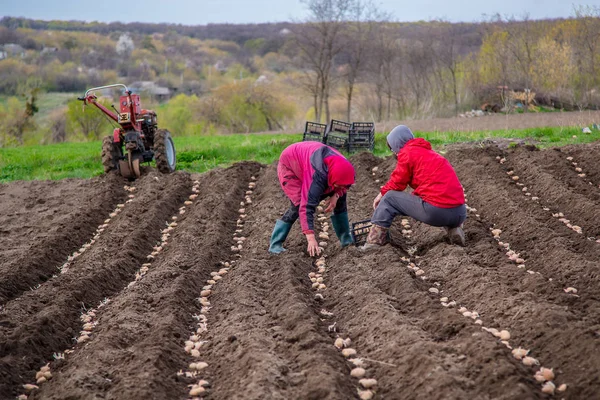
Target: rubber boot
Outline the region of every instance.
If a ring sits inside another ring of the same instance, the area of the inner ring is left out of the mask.
[[[466,244],[465,239],[464,232],[462,228],[463,227],[457,227],[453,228],[449,228],[448,231],[448,236],[451,244],[456,244],[465,247]]]
[[[287,237],[291,229],[292,225],[283,221],[278,219],[273,230],[272,235],[270,241],[270,246],[268,251],[273,254],[278,254],[286,250],[283,246],[283,243]]]
[[[373,224],[370,231],[365,244],[359,248],[360,250],[365,251],[379,248],[384,245],[388,243],[389,239],[388,238],[388,228],[382,227],[378,225]]]
[[[335,232],[337,236],[340,241],[342,247],[345,247],[353,243],[353,240],[350,232],[350,228],[347,211],[339,214],[335,214],[331,216],[331,221]]]

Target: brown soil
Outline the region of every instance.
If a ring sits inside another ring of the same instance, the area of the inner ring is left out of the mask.
[[[523,147],[513,149],[457,147],[446,152],[463,183],[472,211],[465,226],[468,242],[466,249],[448,244],[443,230],[411,221],[413,237],[402,236],[399,218],[392,229],[393,244],[365,255],[353,247],[341,250],[334,234],[327,249],[324,299],[317,298],[307,275],[315,269],[298,226],[293,227],[281,256],[266,254],[272,226],[288,205],[277,182],[275,165],[244,163],[194,177],[179,173],[166,177],[151,170],[136,183],[136,197],[109,225],[98,241],[75,261],[66,273],[49,278],[71,253],[88,240],[107,215],[126,196],[120,179],[105,177],[87,181],[35,182],[0,186],[3,225],[0,276],[8,278],[13,267],[22,267],[21,280],[0,284],[4,307],[0,313],[0,399],[14,398],[42,365],[51,362],[53,377],[28,398],[33,399],[148,399],[185,398],[194,379],[178,373],[194,360],[183,351],[184,343],[195,329],[194,314],[200,314],[199,292],[222,261],[236,260],[235,265],[214,288],[201,357],[209,365],[201,374],[209,383],[207,399],[357,399],[357,380],[350,377],[351,366],[333,345],[336,336],[352,338],[352,346],[365,361],[368,376],[378,379],[375,399],[547,399],[533,376],[536,369],[522,365],[501,342],[454,308],[440,305],[442,295],[478,313],[485,327],[510,330],[510,345],[525,348],[546,367],[554,368],[556,384],[568,383],[568,390],[556,398],[594,398],[600,390],[600,359],[594,356],[600,346],[600,242],[600,190],[599,145],[589,145],[537,151]],[[349,212],[353,221],[370,218],[372,200],[393,168],[395,162],[365,153],[353,156],[358,181],[349,194]],[[167,246],[152,263],[148,274],[130,289],[126,287],[160,238],[160,231],[188,197],[194,179],[200,182],[199,196],[182,217]],[[230,251],[241,201],[253,174],[258,178],[243,233],[247,239],[238,259]],[[108,297],[111,301],[98,312],[98,323],[87,343],[74,345],[72,340],[81,329],[80,313]],[[525,258],[527,268],[519,269],[507,257],[490,232],[491,227],[502,229],[502,239]],[[580,235],[551,215],[560,212],[584,230]],[[71,242],[59,239],[67,227],[82,222]],[[407,268],[407,256],[426,272],[426,281]],[[533,196],[527,196],[505,172],[512,170]],[[65,360],[53,361],[53,354],[74,347]],[[587,176],[579,177],[571,162],[577,162]],[[60,242],[58,256],[46,247]],[[566,287],[578,288],[577,296],[563,292]],[[497,155],[508,160],[500,165]],[[434,286],[441,294],[429,293]]]
[[[137,198],[118,215],[101,237],[93,246],[73,263],[67,273],[58,275],[35,290],[31,290],[5,304],[0,314],[0,393],[9,394],[14,393],[15,385],[27,378],[29,372],[36,369],[52,358],[53,352],[61,352],[70,347],[73,339],[81,328],[79,316],[82,309],[94,307],[103,299],[121,291],[151,251],[154,243],[160,239],[160,230],[170,215],[174,213],[189,189],[187,174],[178,174],[165,178],[152,173],[137,183]]]
[[[0,217],[0,274],[0,305],[29,289],[48,280],[52,275],[57,273],[56,267],[62,264],[67,257],[92,237],[96,229],[125,195],[121,181],[116,175],[88,180],[75,180],[32,182],[15,182],[0,186],[0,202],[2,206]]]

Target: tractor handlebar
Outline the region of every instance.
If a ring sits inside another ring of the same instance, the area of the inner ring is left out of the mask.
[[[132,92],[123,84],[113,84],[109,85],[103,86],[87,89],[83,97],[78,97],[78,100],[83,101],[86,106],[88,102],[94,105],[110,118],[116,122],[120,124],[119,117],[119,112],[114,106],[112,106],[115,112],[112,111],[96,101],[97,99],[96,95],[92,92],[106,89],[118,87],[122,87],[127,95],[131,96]]]
[[[102,86],[88,89],[84,94],[84,98],[87,98],[89,93],[94,91],[117,87],[122,87],[126,93],[130,94],[131,93],[127,86],[123,84],[112,84],[110,85]]]

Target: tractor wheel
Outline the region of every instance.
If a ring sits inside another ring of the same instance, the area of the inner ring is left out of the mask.
[[[176,163],[176,156],[174,144],[170,134],[167,130],[161,129],[156,131],[154,138],[154,155],[156,162],[156,166],[159,171],[163,173],[171,173],[175,171]]]
[[[105,173],[107,173],[114,170],[118,170],[119,162],[119,158],[123,155],[121,146],[113,142],[113,136],[108,136],[103,139],[102,146],[102,165],[103,163]]]

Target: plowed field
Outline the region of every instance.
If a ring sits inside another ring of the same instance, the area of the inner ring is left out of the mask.
[[[131,185],[113,174],[89,180],[13,183],[0,185],[0,399],[231,399],[598,399],[600,382],[600,144],[551,149],[456,146],[444,153],[456,169],[468,197],[469,217],[465,225],[468,247],[450,246],[443,230],[399,217],[392,228],[392,245],[366,255],[354,247],[341,249],[326,215],[318,215],[325,256],[317,260],[307,257],[299,226],[294,226],[286,243],[288,251],[277,257],[266,252],[273,224],[289,204],[278,186],[276,166],[245,163],[195,176],[180,172],[165,177],[152,169]],[[349,191],[349,211],[352,222],[370,218],[372,200],[395,166],[392,158],[380,159],[364,152],[351,158],[357,170],[357,184]]]

